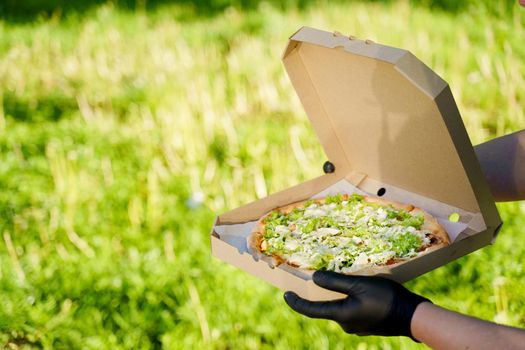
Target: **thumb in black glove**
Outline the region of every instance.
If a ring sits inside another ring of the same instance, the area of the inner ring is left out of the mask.
[[[333,320],[340,324],[345,332],[363,335],[408,336],[413,338],[410,329],[411,320],[417,306],[423,302],[430,302],[429,300],[411,292],[398,283],[387,279],[376,277],[342,275],[334,272],[322,271],[316,271],[313,276],[314,282],[321,287],[349,295],[346,298],[332,301],[314,302],[304,299],[289,291],[284,294],[285,301],[292,309],[309,317]]]

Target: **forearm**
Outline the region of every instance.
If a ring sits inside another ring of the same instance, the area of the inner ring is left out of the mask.
[[[525,130],[497,138],[476,146],[475,151],[492,193],[496,201],[516,201],[525,199]]]
[[[488,322],[454,312],[429,303],[421,303],[416,309],[411,322],[411,332],[416,339],[435,349],[523,349],[523,344],[525,344],[525,331],[520,329],[500,325]]]

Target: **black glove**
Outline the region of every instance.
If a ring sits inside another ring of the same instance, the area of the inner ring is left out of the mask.
[[[349,295],[346,298],[332,301],[314,302],[301,298],[296,294],[289,291],[284,294],[284,299],[292,309],[309,317],[330,319],[339,323],[345,332],[361,335],[407,336],[413,338],[410,329],[411,320],[417,306],[423,302],[430,302],[429,300],[409,291],[400,284],[390,280],[377,277],[355,276],[344,275],[332,272],[322,271],[316,271],[313,276],[314,282],[321,287]]]

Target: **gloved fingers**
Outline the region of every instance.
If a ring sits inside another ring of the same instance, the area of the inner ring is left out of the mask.
[[[343,306],[342,304],[343,300],[325,301],[319,301],[315,302],[304,299],[300,297],[294,292],[287,291],[284,295],[284,298],[287,304],[295,311],[312,318],[320,318],[334,320],[338,318],[338,314],[340,313]]]
[[[337,273],[330,271],[318,271],[320,270],[314,272],[313,276],[313,280],[317,285],[327,289],[342,293],[351,295],[353,291],[363,280],[363,276],[355,276],[345,275]]]

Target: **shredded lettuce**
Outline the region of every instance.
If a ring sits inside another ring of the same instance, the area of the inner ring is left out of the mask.
[[[264,237],[267,241],[267,253],[279,255],[297,262],[303,268],[327,270],[342,272],[364,264],[383,264],[392,259],[401,259],[414,256],[423,245],[424,232],[420,231],[424,221],[423,215],[413,215],[406,211],[390,206],[386,207],[378,204],[365,202],[363,196],[355,194],[348,196],[338,194],[326,198],[324,204],[319,204],[315,200],[307,201],[304,208],[296,208],[288,214],[274,212],[265,219],[266,225]]]

